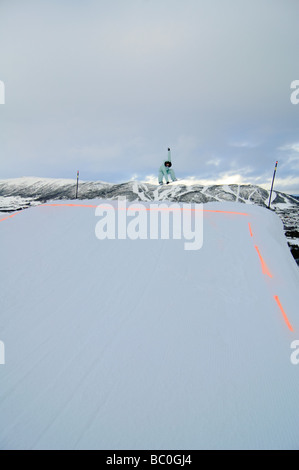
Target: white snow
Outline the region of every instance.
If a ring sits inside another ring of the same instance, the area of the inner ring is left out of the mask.
[[[17,196],[11,196],[1,197],[0,195],[0,206],[2,210],[7,210],[11,211],[16,210],[23,206],[23,207],[30,204],[32,205],[36,205],[41,204],[32,198],[24,198]]]
[[[292,340],[299,340],[299,275],[297,266],[289,251],[280,220],[275,214],[257,206],[232,203],[209,203],[204,206],[204,245],[200,251],[183,251],[184,240],[98,240],[95,236],[95,209],[86,207],[40,206],[25,210],[0,223],[1,264],[0,281],[0,339],[5,345],[5,365],[0,365],[0,449],[298,449],[299,423],[299,367],[290,362]],[[277,294],[294,331],[290,331],[275,300]],[[272,277],[263,273],[256,245]],[[208,210],[247,212],[246,216]],[[99,201],[80,201],[80,204],[97,205]]]
[[[272,202],[271,207],[277,209],[286,210],[290,209],[294,207],[291,203],[288,203],[285,199],[285,202],[283,203],[277,203],[273,204]]]
[[[0,184],[4,184],[9,187],[10,186],[18,186],[19,188],[24,187],[25,187],[37,184],[41,185],[43,184],[47,185],[51,184],[55,184],[55,186],[63,186],[67,184],[74,184],[76,183],[76,179],[62,179],[64,178],[57,179],[53,178],[31,177],[18,177],[20,178],[15,178],[0,180]]]
[[[132,189],[135,194],[140,197],[141,201],[147,201],[147,199],[144,193],[144,185],[142,183],[134,182],[133,185]]]
[[[287,238],[288,243],[291,245],[299,246],[299,238]]]

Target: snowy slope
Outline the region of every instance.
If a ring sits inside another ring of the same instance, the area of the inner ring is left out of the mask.
[[[0,284],[0,340],[5,343],[6,363],[0,367],[0,449],[227,449],[232,448],[269,449],[298,449],[299,421],[299,367],[290,363],[291,342],[299,338],[299,278],[298,269],[288,249],[281,222],[275,214],[257,206],[232,203],[209,203],[204,205],[204,244],[200,251],[185,251],[183,240],[98,240],[95,236],[95,209],[91,207],[39,206],[21,212],[0,222],[1,263]],[[293,331],[289,329],[274,296],[278,296]],[[96,205],[100,201],[79,201],[83,205]],[[248,215],[231,214],[227,211],[241,212]]]
[[[187,185],[177,183],[162,187],[135,181],[119,184],[80,181],[79,188],[79,199],[89,199],[100,198],[114,200],[121,196],[130,201],[140,201],[144,202],[159,201],[169,201],[186,203],[229,202],[235,202],[260,205],[267,208],[269,200],[269,192],[259,186],[247,185],[215,185],[211,186]],[[15,179],[0,180],[0,211],[9,212],[40,204],[52,199],[60,200],[65,199],[75,199],[76,191],[76,180],[41,178],[19,178]],[[271,206],[281,218],[285,227],[285,232],[293,255],[299,266],[299,201],[292,196],[279,192],[273,192]]]

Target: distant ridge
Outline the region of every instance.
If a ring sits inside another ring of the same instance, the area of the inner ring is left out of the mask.
[[[133,181],[118,184],[106,183],[101,181],[95,182],[89,182],[81,181],[79,185],[78,199],[92,199],[96,198],[115,199],[120,196],[126,196],[129,201],[167,201],[200,203],[213,202],[237,202],[255,204],[267,207],[269,199],[269,191],[254,185],[210,185],[212,186],[174,184],[159,186]],[[10,211],[24,208],[51,200],[75,199],[76,189],[76,181],[65,179],[31,178],[19,178],[17,179],[0,180],[0,211]],[[275,191],[272,197],[272,206],[299,204],[298,197]]]
[[[198,184],[192,185],[186,185],[178,183],[160,186],[135,181],[131,181],[119,184],[108,183],[100,181],[96,182],[90,182],[80,181],[78,199],[101,199],[114,200],[121,196],[126,198],[129,202],[138,201],[150,202],[155,201],[165,201],[185,203],[230,202],[237,202],[247,204],[255,204],[267,208],[269,200],[269,191],[254,185],[235,185],[237,184],[203,186]],[[16,211],[41,204],[51,200],[75,199],[76,189],[76,180],[66,179],[37,178],[33,177],[23,178],[0,180],[0,212],[9,212]],[[271,206],[282,220],[290,248],[294,257],[299,265],[299,196],[294,196],[278,191],[273,191]]]

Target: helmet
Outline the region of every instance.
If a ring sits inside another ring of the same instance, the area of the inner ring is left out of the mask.
[[[169,169],[172,165],[173,164],[169,161],[165,161],[164,165],[166,166],[164,167],[169,167]]]

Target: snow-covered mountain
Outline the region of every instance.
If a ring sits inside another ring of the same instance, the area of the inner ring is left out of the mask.
[[[118,184],[99,182],[79,182],[78,199],[92,199],[96,198],[115,199],[120,196],[126,196],[128,201],[169,201],[193,203],[220,202],[225,201],[255,204],[267,206],[269,198],[269,192],[257,186],[249,185],[220,185],[208,186],[175,184],[159,186],[135,181],[131,181],[126,183]],[[76,192],[76,180],[37,178],[19,178],[8,180],[0,180],[0,210],[14,210],[20,208],[27,207],[32,204],[58,199],[74,199]],[[280,192],[274,192],[272,199],[272,206],[284,205],[284,207],[299,204],[296,198]],[[10,197],[10,205],[2,199]]]
[[[99,220],[94,207],[107,201],[81,201],[78,207],[65,206],[64,202],[30,208],[0,219],[1,268],[0,273],[0,340],[5,346],[5,365],[0,365],[0,449],[169,449],[173,450],[204,449],[298,449],[299,421],[298,391],[299,387],[299,349],[296,341],[299,337],[299,271],[288,249],[281,222],[273,212],[253,204],[212,202],[203,205],[203,247],[196,251],[184,251],[184,239],[133,239],[98,240],[94,233]],[[174,218],[177,230],[181,224]]]
[[[266,208],[269,201],[269,191],[257,186],[249,185],[221,185],[207,186],[193,185],[187,186],[179,183],[167,185],[161,187],[149,184],[132,181],[121,184],[114,184],[102,182],[80,182],[78,195],[79,199],[88,199],[99,198],[115,200],[120,196],[125,196],[128,201],[163,201],[193,203],[222,202],[236,202],[250,204],[256,204]],[[43,203],[50,200],[74,199],[76,194],[76,180],[39,178],[17,178],[19,179],[0,180],[0,212],[9,212],[18,210]],[[271,206],[282,219],[290,248],[294,257],[299,265],[299,200],[292,196],[277,191],[272,194]]]

